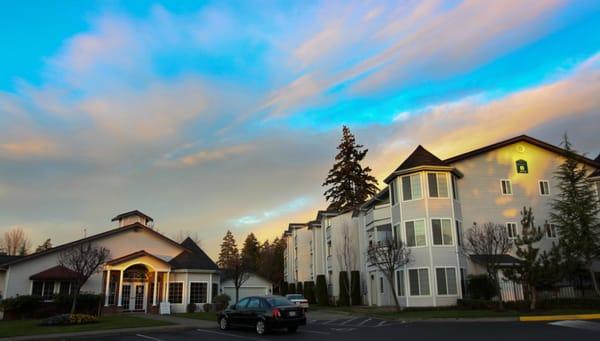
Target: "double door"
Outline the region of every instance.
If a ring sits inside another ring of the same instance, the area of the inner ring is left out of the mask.
[[[122,300],[121,304],[124,310],[131,311],[146,311],[147,303],[147,294],[146,296],[147,288],[147,283],[124,283],[122,286]]]

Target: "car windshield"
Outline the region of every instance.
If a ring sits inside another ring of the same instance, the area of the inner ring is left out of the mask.
[[[283,297],[268,297],[270,298],[266,298],[267,301],[271,306],[276,307],[281,306],[285,306],[294,305],[289,300]]]
[[[304,297],[302,295],[298,294],[290,294],[292,295],[287,295],[286,297],[291,300],[294,299],[304,299]]]

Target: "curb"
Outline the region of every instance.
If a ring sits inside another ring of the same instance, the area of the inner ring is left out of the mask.
[[[35,335],[14,337],[0,338],[2,340],[13,340],[17,341],[32,340],[53,340],[78,339],[82,337],[103,336],[107,336],[124,334],[129,334],[145,332],[167,331],[179,331],[199,328],[198,326],[192,325],[176,325],[170,326],[166,326],[131,328],[111,329],[99,331],[92,331],[69,333],[41,334]]]
[[[520,316],[518,321],[525,322],[537,322],[546,321],[569,320],[589,320],[600,319],[600,314],[570,314],[566,315],[557,315],[535,316]]]

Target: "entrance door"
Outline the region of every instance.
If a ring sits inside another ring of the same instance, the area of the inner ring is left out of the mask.
[[[145,284],[136,284],[135,287],[134,308],[134,310],[144,310],[144,306],[145,296],[144,294],[145,290]]]
[[[124,310],[130,310],[130,303],[131,289],[131,285],[129,284],[123,284],[122,287],[122,295],[121,304]]]

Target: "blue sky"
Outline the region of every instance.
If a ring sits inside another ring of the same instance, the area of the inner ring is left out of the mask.
[[[600,107],[600,2],[551,0],[526,2],[438,1],[215,2],[181,1],[68,1],[54,2],[22,1],[6,6],[0,13],[0,40],[3,44],[0,65],[0,230],[22,226],[36,243],[49,237],[65,243],[85,225],[92,233],[106,230],[110,216],[131,209],[140,209],[154,217],[160,229],[169,235],[182,231],[198,231],[209,252],[229,227],[240,237],[252,230],[267,239],[279,234],[287,222],[307,219],[324,206],[320,185],[330,165],[341,125],[348,124],[370,151],[368,162],[381,179],[419,143],[443,157],[525,132],[556,144],[567,129],[579,149],[593,156],[600,152],[597,128]]]

